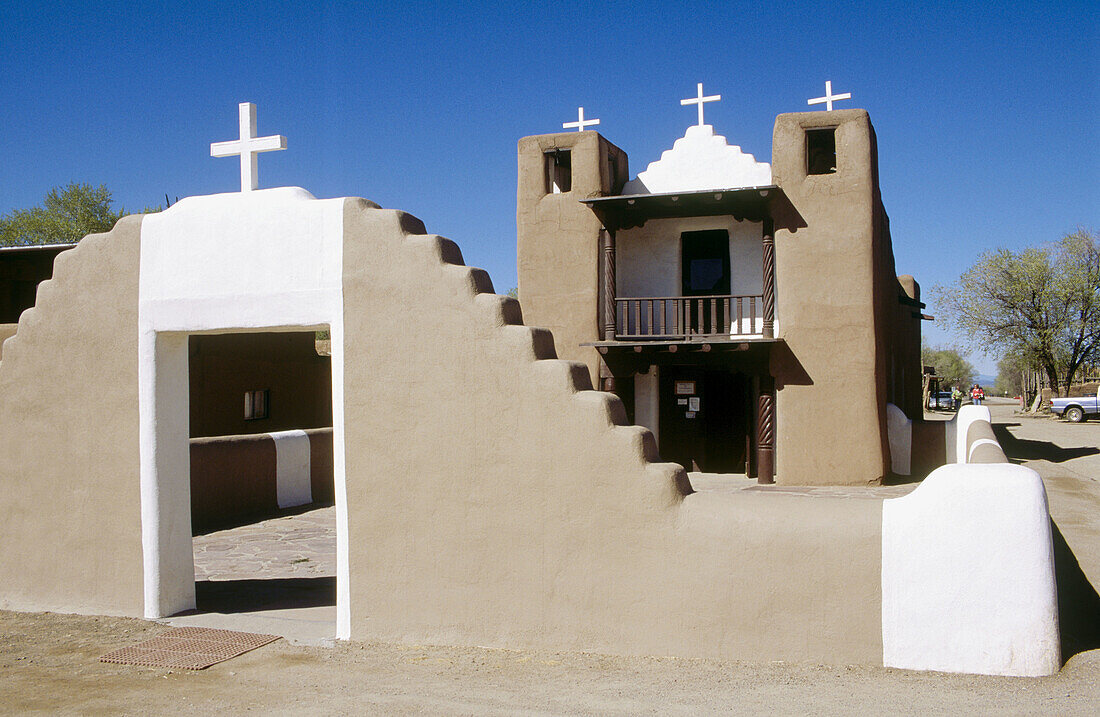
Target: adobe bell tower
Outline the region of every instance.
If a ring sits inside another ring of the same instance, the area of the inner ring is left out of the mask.
[[[599,356],[594,349],[579,344],[600,340],[599,311],[602,279],[600,275],[601,221],[580,200],[619,193],[628,177],[627,154],[592,130],[523,137],[518,144],[517,235],[517,267],[520,298],[526,325],[552,329],[558,357],[587,363],[594,387],[599,387]]]

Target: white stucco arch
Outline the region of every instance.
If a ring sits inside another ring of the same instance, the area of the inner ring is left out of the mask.
[[[139,341],[140,474],[145,617],[159,618],[195,607],[190,511],[188,436],[188,363],[187,338],[190,334],[330,329],[332,341],[333,458],[337,521],[337,638],[346,638],[350,633],[347,509],[344,460],[342,255],[344,199],[318,200],[301,188],[278,189],[187,198],[162,213],[146,217],[141,231],[138,322]]]

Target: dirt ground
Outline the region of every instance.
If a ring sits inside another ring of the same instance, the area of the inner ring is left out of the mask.
[[[99,663],[97,658],[111,649],[134,644],[169,628],[163,625],[134,619],[0,612],[0,710],[13,713],[46,712],[53,714],[130,714],[254,712],[281,714],[476,714],[480,715],[605,714],[813,714],[888,713],[955,714],[966,713],[1100,715],[1100,643],[1091,637],[1078,641],[1061,673],[1048,678],[1005,678],[913,672],[861,666],[836,667],[807,664],[735,662],[376,644],[339,644],[336,648],[300,647],[281,641],[197,673]],[[1100,567],[1100,423],[1075,424],[1014,416],[1010,405],[994,405],[993,414],[1007,453],[1039,471],[1048,485],[1052,515],[1087,576],[1084,606],[1092,610]]]

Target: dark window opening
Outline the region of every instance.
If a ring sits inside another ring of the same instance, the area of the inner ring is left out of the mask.
[[[724,295],[730,293],[730,261],[728,232],[724,230],[684,232],[682,236],[682,288],[684,296]]]
[[[547,151],[544,155],[545,159],[545,192],[557,194],[571,191],[571,155],[570,150],[559,150]]]
[[[722,296],[731,294],[731,283],[729,237],[727,230],[684,232],[681,237],[682,283],[682,296],[689,297]],[[690,333],[717,334],[728,330],[725,303],[720,300],[701,299],[685,302],[686,324]]]
[[[837,168],[835,136],[835,128],[806,130],[807,143],[807,173],[811,175],[818,175],[835,173]]]
[[[268,416],[268,401],[269,393],[268,389],[247,391],[244,395],[244,420],[255,420],[266,419]]]

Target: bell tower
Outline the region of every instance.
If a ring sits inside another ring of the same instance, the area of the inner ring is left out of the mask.
[[[599,218],[580,200],[618,194],[629,176],[627,155],[593,130],[522,137],[518,145],[517,232],[517,267],[520,298],[526,324],[553,330],[558,357],[587,363],[594,387],[599,387],[599,359],[597,351],[579,344],[596,341],[601,337],[599,308],[601,293],[600,253],[603,228]]]

